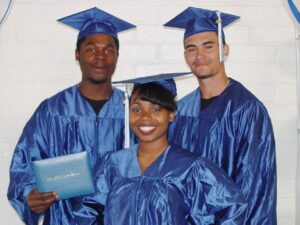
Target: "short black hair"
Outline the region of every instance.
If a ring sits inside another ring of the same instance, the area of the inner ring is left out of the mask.
[[[80,51],[80,48],[82,43],[85,39],[85,37],[78,39],[76,45],[76,50],[79,51]],[[119,50],[119,40],[117,38],[113,37],[117,50],[118,53]]]
[[[148,101],[154,104],[156,104],[168,110],[173,112],[176,111],[176,102],[175,97],[172,93],[161,86],[155,83],[145,83],[147,84],[143,84],[137,85],[135,86],[132,92],[132,94],[137,93],[141,100]]]

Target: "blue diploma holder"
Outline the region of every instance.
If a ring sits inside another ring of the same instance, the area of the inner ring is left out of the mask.
[[[65,199],[74,197],[82,195],[86,195],[94,193],[95,191],[93,183],[90,165],[88,157],[86,150],[85,152],[76,153],[58,157],[34,161],[33,162],[33,168],[38,191],[41,192],[55,192],[59,195],[59,199]]]

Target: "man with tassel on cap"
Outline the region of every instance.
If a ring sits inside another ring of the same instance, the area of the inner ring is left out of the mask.
[[[249,225],[276,225],[276,165],[274,136],[271,121],[267,111],[263,104],[239,82],[227,76],[225,69],[224,60],[228,57],[229,47],[226,43],[223,28],[238,19],[240,17],[220,12],[190,7],[165,24],[165,26],[184,29],[184,55],[186,62],[198,80],[199,87],[179,101],[177,115],[169,130],[169,138],[173,143],[198,155],[212,160],[225,170],[240,188],[248,203],[248,210],[245,222]]]
[[[32,167],[32,161],[87,151],[92,169],[96,162],[108,151],[115,151],[124,147],[124,104],[124,92],[111,86],[111,79],[116,67],[119,51],[119,42],[117,33],[135,27],[135,26],[97,8],[93,8],[61,19],[59,21],[74,28],[79,30],[75,55],[82,71],[82,79],[80,83],[64,90],[42,102],[26,125],[14,152],[10,169],[10,182],[8,192],[8,199],[23,221],[28,225],[38,224],[40,217],[44,216],[44,224],[65,224],[75,224],[73,213],[73,198],[61,200],[55,192],[47,192],[41,193],[37,190]]]

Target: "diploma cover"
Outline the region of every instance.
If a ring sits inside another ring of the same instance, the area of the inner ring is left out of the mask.
[[[38,191],[41,192],[55,192],[59,195],[59,199],[64,199],[78,196],[83,195],[91,194],[95,192],[92,178],[90,165],[87,153],[86,151],[77,153],[46,159],[41,160],[33,161],[33,168]]]

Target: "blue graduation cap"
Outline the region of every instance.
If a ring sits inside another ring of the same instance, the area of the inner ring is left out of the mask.
[[[221,13],[220,11],[215,11],[199,8],[192,7],[188,7],[188,8],[179,14],[174,18],[168,22],[164,24],[164,26],[185,29],[184,38],[185,39],[191,35],[203,32],[216,32],[219,38],[220,54],[220,61],[223,61],[223,45],[225,42],[225,36],[223,30],[223,26],[224,28],[241,17],[225,13]]]
[[[162,87],[168,91],[175,97],[176,97],[177,93],[176,84],[174,80],[174,78],[184,76],[191,74],[193,74],[190,72],[184,72],[180,73],[168,73],[155,75],[140,77],[132,79],[111,82],[114,84],[124,84],[126,85],[125,94],[125,142],[124,147],[126,148],[130,147],[130,137],[129,116],[129,96],[128,85],[133,83],[134,87],[136,87],[143,84],[150,83],[154,83],[161,86]]]
[[[134,84],[134,87],[136,87],[142,84],[150,83],[154,83],[161,86],[162,87],[168,91],[175,97],[176,97],[177,93],[176,84],[173,78],[178,77],[184,76],[192,73],[190,72],[183,72],[181,73],[169,73],[154,75],[147,76],[124,80],[120,81],[115,81],[111,83],[116,84],[120,84],[118,83],[127,84]]]
[[[117,39],[118,39],[117,33],[123,31],[136,27],[136,26],[118,18],[96,7],[90,9],[76,13],[66,17],[57,20],[60,22],[79,30],[78,39],[89,36],[89,35],[101,33],[108,34]]]

